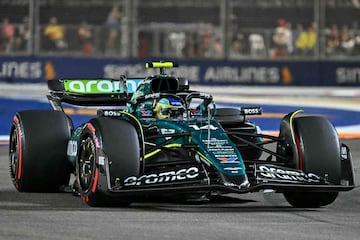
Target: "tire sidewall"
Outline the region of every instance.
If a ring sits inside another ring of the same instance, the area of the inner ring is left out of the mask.
[[[107,188],[116,180],[115,176],[120,179],[124,179],[129,176],[134,175],[138,175],[140,171],[140,167],[139,158],[140,154],[139,139],[135,127],[128,122],[120,119],[99,117],[91,120],[85,124],[80,137],[79,147],[77,152],[76,167],[76,179],[81,198],[90,206],[100,206],[112,204],[125,205],[129,204],[127,199],[118,198],[109,192]],[[81,151],[81,141],[89,137],[90,138],[94,147],[94,156],[96,156],[93,162],[93,174],[90,182],[90,186],[86,189],[83,189],[80,184],[79,165],[79,158]],[[105,176],[105,173],[99,167],[99,156],[105,154],[106,154],[105,158],[109,158],[104,164],[111,162],[111,166],[108,166],[109,171],[105,172],[111,176]],[[134,135],[131,138],[125,134],[130,132]],[[132,142],[136,146],[131,149]],[[99,183],[107,187],[99,187]],[[106,181],[109,179],[110,183]]]
[[[326,118],[315,116],[310,116],[306,117],[295,118],[295,133],[300,145],[298,147],[301,157],[299,164],[299,168],[305,172],[310,173],[314,173],[327,180],[332,184],[340,184],[341,176],[341,166],[340,143],[335,129],[331,123]]]
[[[13,119],[10,132],[9,160],[10,164],[10,176],[15,186],[19,191],[30,192],[55,192],[60,191],[60,187],[69,183],[71,171],[71,166],[67,159],[66,150],[67,146],[67,142],[70,137],[73,128],[71,120],[62,112],[50,110],[29,110],[16,113]],[[18,161],[15,173],[12,165],[11,156],[16,140],[18,145],[17,150],[17,155]],[[14,135],[15,131],[18,134]]]
[[[340,184],[341,176],[341,167],[340,144],[335,128],[326,118],[317,116],[306,116],[302,117],[294,118],[294,123],[295,141],[297,146],[299,158],[299,162],[292,163],[301,170],[307,173],[313,173],[321,177],[326,180],[331,184]],[[284,192],[284,197],[292,206],[302,208],[316,208],[328,205],[334,202],[338,196],[338,192],[308,192],[290,191],[288,192]]]
[[[88,205],[95,206],[100,199],[99,199],[98,195],[97,190],[96,174],[99,174],[97,164],[96,166],[96,161],[98,161],[96,158],[98,156],[97,152],[99,148],[99,141],[97,136],[96,135],[95,129],[92,124],[88,123],[87,123],[84,128],[81,134],[79,146],[77,154],[76,165],[75,175],[76,175],[77,186],[79,189],[80,196],[84,202],[85,201]],[[81,153],[82,141],[86,139],[91,138],[91,143],[94,148],[94,149],[93,153],[95,157],[94,161],[92,163],[92,174],[88,189],[83,189],[80,178],[80,162],[79,164],[80,159],[79,158]]]

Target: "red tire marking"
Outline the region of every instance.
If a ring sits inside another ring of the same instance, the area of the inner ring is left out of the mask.
[[[98,182],[98,168],[96,168],[95,173],[93,184],[92,189],[91,188],[92,193],[95,193]]]
[[[18,156],[19,154],[18,159],[19,157],[18,162],[18,166],[17,179],[19,180],[21,179],[22,171],[23,160],[22,149],[21,132],[21,131],[19,127],[17,132],[18,144],[18,152],[19,150]]]
[[[90,123],[87,123],[86,126],[86,128],[88,128],[90,132],[94,134],[96,130],[94,126]]]

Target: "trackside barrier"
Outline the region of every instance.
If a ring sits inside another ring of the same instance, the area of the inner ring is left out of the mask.
[[[166,70],[167,73],[186,78],[195,84],[210,85],[254,85],[295,86],[360,86],[360,61],[254,61],[222,61],[218,60],[214,61],[197,60],[185,61],[178,61],[179,67]],[[0,82],[15,83],[39,83],[50,79],[59,78],[99,78],[104,77],[117,79],[122,75],[139,78],[149,75],[158,73],[157,69],[145,68],[145,60],[141,59],[118,59],[58,57],[30,57],[26,56],[8,57],[4,56],[0,58]],[[138,82],[131,82],[127,87],[131,90],[136,87]],[[146,59],[146,61],[158,60],[160,59]]]

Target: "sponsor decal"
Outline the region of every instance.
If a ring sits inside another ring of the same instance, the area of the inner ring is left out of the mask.
[[[38,79],[42,77],[42,63],[38,61],[24,61],[20,62],[14,61],[3,61],[0,67],[0,78],[9,78],[16,77],[14,78],[34,79]]]
[[[202,142],[209,147],[208,148],[207,150],[213,154],[220,162],[220,163],[227,164],[231,164],[238,163],[238,156],[235,151],[234,147],[231,145],[227,139],[222,139],[213,138],[209,139],[203,139]]]
[[[68,142],[67,151],[67,155],[70,157],[76,157],[77,153],[78,145],[77,146],[77,141],[73,140],[71,140]]]
[[[173,129],[161,128],[160,130],[162,134],[174,134],[175,133],[175,129]],[[171,139],[171,137],[165,137],[166,140]]]
[[[127,177],[124,181],[123,185],[126,186],[134,186],[147,185],[163,183],[169,183],[178,181],[182,181],[189,180],[197,178],[200,174],[199,173],[199,169],[196,167],[192,167],[190,168],[182,168],[178,170],[166,171],[168,172],[152,173],[148,174],[139,176],[133,176]]]
[[[170,106],[178,107],[182,107],[182,105],[178,100],[170,98],[168,98]],[[162,100],[158,101],[161,102],[161,101]]]
[[[137,89],[137,88],[143,80],[144,79],[128,79],[126,80],[127,92],[130,93],[134,93]]]
[[[226,82],[247,83],[279,83],[281,79],[281,69],[277,67],[243,67],[221,66],[216,67],[208,67],[205,72],[204,77],[204,82]]]
[[[64,87],[65,91],[69,92],[85,94],[96,94],[117,93],[124,93],[123,84],[121,81],[117,81],[106,79],[102,79],[94,80],[96,79],[92,80],[65,80],[64,83]]]
[[[145,95],[145,99],[155,99],[160,97],[160,93],[151,93],[153,94],[149,94]],[[139,93],[138,97],[143,96],[144,94],[144,93],[139,91]]]
[[[103,110],[102,112],[102,116],[109,117],[118,117],[122,115],[121,111],[115,110]]]
[[[142,116],[146,117],[145,116],[151,117],[149,116],[153,116],[152,111],[153,110],[141,110],[141,111]]]
[[[347,148],[348,147],[346,147],[342,145],[341,148],[341,156],[342,160],[348,160],[349,156],[349,152]]]
[[[358,67],[338,67],[340,68],[336,68],[336,83],[339,84],[356,84],[360,83],[360,68]]]
[[[238,158],[236,157],[221,157],[217,159],[221,160],[223,162],[230,162],[228,163],[233,162],[234,162],[238,160]]]
[[[219,128],[217,127],[216,127],[210,124],[211,125],[205,125],[200,127],[196,125],[189,125],[189,127],[190,127],[197,131],[202,130],[208,130],[208,129],[212,130],[216,130]]]
[[[284,85],[288,85],[292,83],[293,81],[293,79],[291,71],[289,67],[285,66],[283,68],[282,66],[281,72],[282,78],[282,82]]]
[[[105,164],[105,156],[99,155],[98,162],[98,164],[104,166]]]
[[[202,92],[200,92],[200,96],[207,99],[211,99],[212,98],[211,94]]]
[[[303,171],[290,169],[286,168],[281,168],[277,166],[271,165],[256,165],[256,169],[255,174],[257,180],[261,180],[264,182],[270,181],[275,182],[282,182],[305,183],[319,183],[323,180],[320,177],[313,173],[304,173]]]
[[[260,115],[262,112],[262,108],[260,107],[242,107],[240,110],[242,114],[247,115]]]
[[[240,167],[225,167],[224,170],[227,171],[232,172],[230,173],[236,174],[240,171],[238,170],[242,170],[242,168]]]
[[[175,129],[173,129],[161,128],[160,130],[162,134],[174,134],[175,133]]]
[[[44,69],[45,74],[44,78],[47,80],[55,79],[56,75],[56,71],[54,66],[51,62],[47,61],[49,62],[46,62]]]

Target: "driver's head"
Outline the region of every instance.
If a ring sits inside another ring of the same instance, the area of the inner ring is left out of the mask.
[[[183,116],[184,108],[182,103],[178,100],[171,98],[161,98],[156,105],[155,109],[154,113],[155,112],[156,117],[162,119],[175,118],[173,119],[179,118]]]

